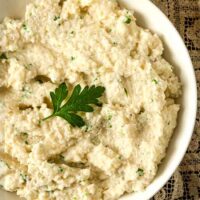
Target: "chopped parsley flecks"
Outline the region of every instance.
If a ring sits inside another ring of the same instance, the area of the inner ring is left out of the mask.
[[[107,119],[109,122],[112,118],[112,115],[110,113],[107,117]]]
[[[6,161],[5,164],[6,165],[9,170],[10,168],[10,167],[8,163]]]
[[[106,30],[109,34],[110,32],[111,34],[112,30],[111,28],[107,28]]]
[[[24,22],[22,25],[22,27],[26,32],[27,30],[27,26]]]
[[[73,35],[75,34],[75,31],[71,31],[70,34]]]
[[[85,196],[89,196],[90,195],[89,192],[86,191],[85,194]]]
[[[4,60],[8,59],[7,55],[5,53],[1,53],[0,56],[0,60]]]
[[[64,168],[60,167],[59,168],[59,172],[63,173],[64,172]]]
[[[87,124],[84,128],[84,131],[87,132],[88,132],[89,128],[89,126]]]
[[[38,126],[41,127],[42,121],[43,120],[38,120]]]
[[[75,58],[74,56],[71,56],[71,59],[72,61],[76,59]]]
[[[55,191],[53,190],[48,190],[44,192],[50,193],[53,193]]]
[[[112,128],[111,119],[112,119],[112,115],[110,114],[104,118],[106,119],[104,120],[107,120],[107,124],[108,128]]]
[[[26,139],[25,144],[28,145],[29,145],[28,141]]]
[[[94,136],[92,137],[91,138],[91,142],[95,145],[101,144],[100,143],[100,138],[99,140],[98,136]]]
[[[31,92],[27,86],[24,86],[22,89],[22,94],[21,98],[28,98],[30,96]]]
[[[59,155],[59,159],[62,161],[64,161],[65,157],[63,155]]]
[[[20,174],[20,176],[23,181],[23,183],[26,183],[27,181],[27,175],[24,174]]]
[[[120,154],[118,157],[119,160],[122,160],[122,156]]]
[[[124,88],[124,91],[127,96],[128,96],[128,92],[126,88]]]
[[[110,114],[106,116],[105,119],[107,122],[107,126],[108,128],[112,128],[112,124],[111,121],[113,116]]]
[[[31,69],[33,65],[31,64],[27,64],[23,66],[28,70],[30,70]]]
[[[144,175],[144,170],[140,168],[139,167],[136,173],[138,174],[139,178],[140,177]]]
[[[54,21],[56,21],[60,19],[60,16],[55,16],[54,19]]]
[[[20,132],[21,135],[26,138],[28,137],[28,133],[26,132]]]
[[[9,164],[0,159],[0,163],[2,163],[2,164],[7,166],[8,169],[10,169],[10,166],[8,165]]]
[[[130,16],[125,16],[124,23],[129,24],[130,24],[132,20]]]
[[[84,132],[88,132],[91,131],[93,126],[88,124],[87,123],[84,127],[83,125],[83,130]]]
[[[158,84],[158,81],[155,79],[153,79],[152,82],[156,84]]]

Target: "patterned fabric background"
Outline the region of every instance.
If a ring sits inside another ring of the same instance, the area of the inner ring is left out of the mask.
[[[198,111],[195,128],[192,140],[184,159],[179,167],[170,180],[161,191],[152,198],[152,200],[200,200],[200,0],[152,0],[168,17],[173,23],[182,36],[191,56],[195,70],[197,79],[198,91]]]

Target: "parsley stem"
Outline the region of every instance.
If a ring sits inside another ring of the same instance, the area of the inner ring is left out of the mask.
[[[53,114],[41,120],[44,121],[48,120],[48,119],[53,117],[54,115]]]

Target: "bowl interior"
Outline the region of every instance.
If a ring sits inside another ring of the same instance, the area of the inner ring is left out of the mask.
[[[179,115],[178,125],[172,138],[169,146],[167,150],[167,154],[161,165],[159,166],[159,170],[157,175],[155,179],[149,187],[147,187],[145,191],[139,193],[133,194],[128,195],[122,198],[122,200],[146,200],[152,197],[156,192],[163,187],[163,186],[172,175],[175,170],[180,163],[185,153],[190,141],[192,134],[195,120],[196,112],[197,101],[196,82],[193,67],[187,50],[180,36],[169,20],[167,18],[161,11],[148,0],[140,0],[138,3],[138,0],[120,0],[120,3],[124,6],[135,11],[135,15],[137,19],[137,23],[142,26],[151,30],[159,35],[162,39],[164,43],[165,49],[164,56],[169,62],[175,66],[175,73],[180,77],[182,84],[182,88],[183,94],[180,100],[181,107],[181,111]],[[13,0],[0,0],[0,18],[7,15],[12,16],[20,16],[24,9],[24,4],[27,0],[18,0],[19,6],[14,13],[14,9],[12,7]],[[18,200],[19,198],[12,194],[0,190],[0,195],[2,200]],[[7,1],[7,9],[2,5]]]

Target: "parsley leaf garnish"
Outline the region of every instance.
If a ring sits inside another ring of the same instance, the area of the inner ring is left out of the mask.
[[[94,85],[90,87],[86,86],[82,91],[80,85],[77,85],[74,89],[71,95],[64,105],[61,104],[64,102],[68,95],[68,90],[66,85],[67,84],[63,83],[61,84],[60,84],[58,88],[56,88],[55,92],[50,92],[50,94],[53,106],[54,112],[48,117],[44,119],[43,120],[43,121],[48,119],[54,117],[58,116],[64,119],[73,126],[76,127],[81,127],[85,125],[85,123],[81,116],[78,115],[77,112],[93,112],[94,110],[91,104],[98,106],[101,106],[101,104],[98,99],[98,98],[102,96],[102,95],[105,90],[105,88],[100,86],[95,87]]]

